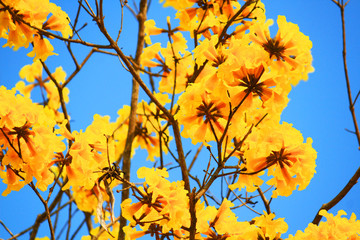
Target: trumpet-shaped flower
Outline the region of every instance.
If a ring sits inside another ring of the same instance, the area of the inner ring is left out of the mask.
[[[49,171],[49,167],[54,163],[52,161],[55,157],[55,153],[64,151],[65,147],[61,136],[57,136],[53,130],[56,123],[53,119],[51,119],[43,107],[39,105],[32,103],[30,99],[24,97],[16,93],[15,90],[8,90],[4,87],[0,87],[0,144],[1,150],[5,153],[2,157],[1,166],[1,171],[6,171],[6,174],[1,173],[1,177],[8,186],[2,195],[6,195],[13,190],[19,190],[23,185],[28,184],[35,179],[36,181],[36,187],[43,191],[46,190],[47,186],[54,180],[54,175]]]
[[[234,204],[228,200],[224,199],[221,205],[217,210],[213,207],[210,206],[199,212],[197,216],[198,223],[197,224],[197,229],[199,229],[200,236],[198,237],[201,239],[236,239],[240,240],[251,239],[256,239],[258,235],[259,230],[253,225],[248,222],[238,222],[237,218],[235,214],[230,208],[234,206]]]
[[[311,147],[312,141],[309,137],[306,143],[303,142],[303,138],[300,132],[292,127],[291,124],[285,123],[273,126],[269,125],[259,130],[263,133],[260,133],[258,140],[249,145],[249,149],[243,153],[247,161],[247,167],[248,171],[259,172],[268,169],[268,175],[274,177],[267,181],[267,184],[276,186],[276,188],[273,192],[272,197],[283,196],[289,196],[299,185],[299,190],[305,189],[315,173],[315,167],[316,151]]]
[[[35,0],[14,1],[4,0],[0,9],[0,37],[4,38],[8,41],[3,46],[13,47],[15,51],[21,47],[27,48],[31,42],[34,49],[27,55],[34,58],[34,60],[40,59],[44,62],[48,56],[54,55],[53,51],[54,49],[49,40],[44,37],[38,29],[58,31],[62,33],[62,37],[67,38],[73,33],[69,25],[70,21],[68,15],[53,3],[51,3],[47,0],[43,0],[39,1]]]
[[[145,233],[151,233],[156,228],[161,227],[162,232],[166,233],[172,230],[180,230],[182,226],[189,226],[189,217],[187,192],[184,188],[184,184],[182,181],[174,182],[170,182],[164,177],[168,177],[167,169],[151,169],[144,167],[139,168],[137,173],[139,178],[145,178],[144,187],[137,190],[136,197],[139,201],[131,204],[132,200],[130,199],[125,200],[121,205],[124,217],[130,221],[130,226],[133,227],[139,225]],[[132,234],[132,230],[127,234]]]
[[[223,134],[225,127],[229,111],[229,107],[226,101],[226,95],[221,96],[218,90],[211,93],[207,93],[206,89],[202,83],[196,83],[187,88],[186,92],[181,95],[177,103],[180,107],[180,109],[176,116],[179,121],[184,127],[182,134],[185,137],[191,138],[193,143],[195,144],[199,142],[207,142],[215,140]]]
[[[111,137],[115,128],[115,124],[109,122],[109,116],[102,117],[98,115],[94,115],[94,122],[87,128],[85,132],[80,132],[74,131],[72,134],[74,141],[69,150],[70,161],[66,161],[67,159],[63,157],[63,160],[66,164],[65,172],[69,180],[67,184],[62,189],[69,189],[71,186],[76,189],[83,187],[84,190],[88,190],[93,188],[99,178],[106,175],[106,171],[110,170],[111,166],[110,165],[117,159],[115,156],[115,142]]]
[[[274,221],[275,215],[274,213],[267,214],[269,213],[264,212],[264,214],[260,216],[253,219],[255,225],[261,229],[260,233],[259,234],[258,239],[263,239],[263,240],[267,239],[271,239],[276,240],[280,239],[281,234],[286,233],[288,229],[288,225],[287,224],[284,220],[284,218],[280,218],[275,220]]]
[[[150,45],[152,44],[150,37],[152,35],[157,35],[163,32],[163,29],[159,28],[158,29],[155,25],[155,21],[152,19],[148,19],[150,20],[145,21],[144,26],[145,24],[145,42]]]
[[[312,59],[310,50],[312,46],[312,43],[309,38],[299,31],[299,27],[292,23],[287,22],[285,16],[279,16],[277,20],[279,30],[275,37],[271,39],[270,35],[269,26],[272,25],[272,21],[265,22],[261,21],[253,25],[250,29],[250,40],[259,45],[268,53],[269,65],[282,74],[290,72],[291,82],[294,86],[302,79],[307,79],[307,74],[313,71],[313,67],[311,65]]]
[[[135,130],[133,144],[133,151],[137,148],[146,149],[148,153],[148,159],[153,161],[155,157],[159,157],[161,153],[160,149],[162,149],[163,153],[167,153],[165,144],[171,140],[169,136],[168,130],[164,128],[163,123],[165,119],[162,113],[154,103],[147,104],[144,100],[138,104],[137,111]],[[127,132],[129,119],[128,119],[130,112],[130,106],[126,106],[117,112],[119,116],[115,124],[115,125],[119,126],[114,131],[114,136],[117,152],[121,153],[125,146],[126,137],[125,139],[124,136]],[[160,94],[155,94],[155,95],[159,101],[165,105],[169,100],[167,95],[158,93]]]
[[[25,96],[29,97],[32,90],[36,87],[40,87],[42,92],[44,89],[47,94],[47,99],[44,99],[44,104],[49,108],[57,115],[59,109],[61,104],[60,99],[59,92],[57,87],[53,81],[48,77],[43,80],[42,73],[43,68],[41,62],[38,60],[33,63],[34,64],[24,66],[19,73],[20,77],[26,79],[31,84],[27,85],[21,81],[17,83],[16,88]],[[61,85],[65,82],[66,74],[61,66],[56,68],[55,72],[50,75],[55,79],[57,84]],[[69,90],[67,87],[63,87],[62,90],[63,101],[66,103],[69,102]],[[58,118],[56,119],[62,121],[64,119]]]

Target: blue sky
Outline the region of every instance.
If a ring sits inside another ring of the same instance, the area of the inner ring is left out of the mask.
[[[285,15],[288,21],[298,24],[302,32],[310,37],[313,44],[312,52],[314,60],[315,73],[310,74],[307,82],[301,82],[290,93],[290,101],[282,116],[282,120],[291,123],[303,134],[304,138],[311,137],[313,141],[313,146],[318,153],[316,173],[307,189],[303,191],[295,191],[290,197],[274,199],[271,205],[277,216],[285,219],[289,226],[288,233],[293,234],[298,230],[303,230],[312,220],[320,206],[334,197],[343,187],[359,166],[359,151],[355,136],[344,129],[353,130],[353,125],[348,106],[342,61],[340,10],[329,0],[306,1],[296,0],[264,0],[267,17],[276,20],[278,15]],[[86,66],[70,84],[70,102],[68,106],[73,130],[85,129],[91,122],[94,114],[109,115],[115,121],[117,110],[125,104],[129,104],[131,77],[122,68],[117,58],[97,53],[91,58]],[[0,196],[0,218],[14,234],[33,224],[38,213],[42,212],[42,205],[30,188],[26,187],[19,192],[13,192],[5,198]],[[346,9],[348,67],[354,97],[360,88],[360,74],[359,61],[360,49],[358,45],[360,36],[358,16],[360,1],[352,0]],[[21,49],[15,52],[8,48],[0,48],[0,84],[12,88],[19,79],[18,73],[22,66],[31,63],[32,59],[26,56],[30,49]],[[124,53],[134,56],[135,49],[137,24],[126,9],[125,22],[119,45],[123,47]],[[54,45],[59,56],[51,56],[47,61],[52,72],[60,64],[69,75],[75,67],[61,42]],[[335,213],[342,208],[349,214],[353,212],[360,217],[360,206],[358,202],[360,195],[360,187],[356,185],[352,190],[331,212]],[[157,1],[153,1],[149,13],[149,18],[154,18],[160,26],[166,26],[166,15],[174,16],[171,9],[161,9]],[[105,21],[109,27],[110,33],[115,34],[120,23],[118,19],[120,8],[115,3],[107,8]],[[81,33],[88,41],[107,43],[95,30],[95,23],[86,17],[87,26]],[[63,3],[58,3],[73,19],[75,9],[70,1]],[[77,48],[74,44],[75,53],[81,61],[90,49],[82,47]],[[0,239],[9,237],[0,225]],[[39,233],[39,237],[46,235],[46,224],[42,224],[45,232]],[[245,220],[247,215],[241,212],[238,217]],[[7,187],[0,183],[0,193]],[[0,45],[5,44],[4,40],[0,38]],[[142,153],[138,153],[136,157],[140,158]],[[147,161],[148,166],[153,165]],[[133,168],[137,166],[135,161]]]

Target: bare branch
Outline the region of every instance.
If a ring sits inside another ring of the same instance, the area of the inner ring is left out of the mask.
[[[312,223],[318,225],[322,217],[319,213],[322,209],[329,210],[332,208],[343,199],[357,182],[360,177],[360,166],[355,173],[346,185],[332,200],[327,203],[322,205],[315,217]]]

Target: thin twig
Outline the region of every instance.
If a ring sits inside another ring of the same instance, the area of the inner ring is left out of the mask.
[[[36,188],[33,182],[29,183],[31,184],[28,184],[36,194],[40,200],[43,204],[45,209],[46,217],[48,221],[49,228],[51,237],[51,240],[55,240],[55,234],[52,223],[50,215],[50,211],[48,206],[48,202],[45,200],[43,198],[39,192]],[[31,234],[30,239],[35,239],[36,235],[36,233],[34,230]]]
[[[270,214],[271,212],[270,206],[269,202],[266,198],[260,187],[257,189],[257,190],[264,204],[265,208],[267,212],[267,214]]]
[[[253,212],[259,215],[261,215],[261,213],[257,212],[257,211],[246,204],[246,202],[244,202],[231,188],[230,190],[236,198],[237,199],[243,204],[239,206],[244,206]],[[227,185],[229,185],[227,181],[226,180]]]
[[[197,153],[196,151],[195,155],[192,160],[188,168],[188,172],[190,172],[193,166],[193,165],[197,159],[199,154],[201,151],[204,145],[203,143],[202,143],[197,150]]]
[[[80,65],[77,65],[75,70],[74,71],[66,80],[62,85],[61,87],[64,88],[76,75],[81,70],[85,64],[89,59],[91,56],[95,51],[99,52],[102,51],[97,49],[97,48],[92,48],[91,50],[85,58]]]
[[[8,229],[7,226],[4,224],[5,223],[0,220],[0,223],[11,236],[14,237],[14,234],[10,231],[9,227]],[[14,239],[16,239],[15,237]]]

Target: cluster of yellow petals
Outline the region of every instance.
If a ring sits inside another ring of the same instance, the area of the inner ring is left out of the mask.
[[[52,183],[54,179],[54,175],[50,170],[56,153],[65,151],[65,145],[62,141],[64,138],[54,133],[54,128],[56,124],[50,111],[42,106],[34,103],[28,98],[16,93],[16,89],[8,90],[2,86],[0,88],[0,146],[1,150],[0,157],[1,161],[0,170],[0,176],[5,184],[7,185],[7,189],[1,194],[5,196],[13,190],[17,191],[34,180],[36,180],[36,187],[43,191],[47,189],[48,185]]]
[[[203,89],[204,85],[201,83],[195,83],[187,88],[186,92],[180,96],[177,103],[180,107],[180,111],[176,116],[180,123],[184,126],[184,130],[182,132],[182,136],[192,139],[192,143],[195,144],[199,142],[208,142],[216,140],[214,139],[220,137],[224,130],[227,120],[229,110],[229,106],[227,100],[228,98],[223,91],[204,92],[199,94],[199,89]]]
[[[336,216],[330,213],[325,210],[321,210],[319,215],[326,217],[326,221],[321,222],[317,225],[310,223],[307,228],[303,232],[299,230],[295,235],[289,235],[288,240],[304,240],[321,239],[328,240],[332,239],[341,240],[360,240],[360,220],[356,220],[356,216],[353,212],[349,219],[342,216],[347,214],[341,209]]]
[[[261,229],[258,239],[269,239],[276,240],[280,239],[280,237],[282,233],[286,233],[288,229],[288,225],[287,224],[284,220],[284,218],[281,218],[274,220],[275,216],[274,212],[269,214],[264,211],[264,214],[260,216],[253,219],[255,225]]]
[[[197,226],[198,233],[195,239],[230,239],[235,240],[256,239],[261,230],[254,225],[247,222],[239,222],[236,215],[230,208],[234,206],[234,204],[225,198],[222,203],[218,209],[214,207],[210,206],[200,210],[197,216],[198,221]]]
[[[267,52],[269,64],[273,71],[277,71],[281,74],[285,73],[288,77],[291,84],[296,85],[301,80],[307,80],[307,73],[311,72],[314,70],[311,64],[312,62],[312,58],[310,50],[312,47],[312,42],[308,39],[310,38],[299,31],[299,27],[293,23],[287,22],[285,16],[278,16],[277,23],[279,29],[275,37],[271,39],[269,28],[272,24],[272,20],[268,20],[267,22],[259,21],[251,27],[249,37],[252,42],[262,47]]]
[[[42,75],[43,71],[43,67],[40,61],[38,60],[29,65],[25,65],[20,71],[19,76],[27,81],[19,81],[16,85],[16,89],[25,96],[31,98],[31,91],[38,87],[44,92],[46,92],[46,97],[43,104],[53,112],[56,118],[57,122],[62,122],[64,119],[63,114],[58,111],[61,105],[59,94],[59,91],[56,85],[60,86],[65,82],[66,76],[65,72],[61,66],[56,68],[55,72],[51,74],[52,78],[56,80],[56,84],[48,77],[43,79]],[[70,90],[66,87],[62,87],[62,96],[65,103],[69,103],[69,96]]]
[[[181,29],[189,32],[191,37],[194,37],[195,33],[207,37],[211,37],[211,31],[216,34],[220,34],[226,25],[229,19],[237,16],[238,20],[244,23],[240,28],[236,29],[236,34],[241,34],[248,28],[251,23],[243,21],[244,18],[252,19],[256,16],[259,20],[265,18],[262,1],[253,2],[246,6],[240,14],[236,13],[242,8],[241,4],[237,1],[218,0],[204,1],[188,0],[184,1],[180,0],[165,0],[164,7],[170,6],[179,11],[175,15],[180,21]]]
[[[131,199],[127,199],[121,203],[122,214],[126,219],[130,221],[130,225],[123,227],[128,239],[134,239],[146,234],[154,234],[159,230],[163,233],[167,233],[170,231],[181,231],[182,226],[189,226],[189,203],[186,190],[184,188],[184,181],[171,182],[165,178],[169,177],[166,169],[158,169],[142,167],[137,170],[138,178],[145,178],[144,186],[139,188],[139,192],[136,195],[139,201],[133,204]],[[136,225],[140,225],[141,231],[136,231]]]
[[[63,124],[59,132],[68,138],[73,141],[73,143],[70,148],[67,156],[61,160],[66,164],[65,171],[68,180],[67,184],[63,187],[63,190],[67,189],[71,186],[76,189],[82,187],[86,190],[92,189],[100,177],[104,174],[103,169],[109,167],[109,164],[111,164],[118,159],[115,158],[115,145],[114,141],[111,137],[114,128],[114,124],[109,122],[110,116],[101,117],[100,115],[94,115],[94,121],[84,132],[80,131],[81,132],[73,131],[71,134],[66,130]]]
[[[251,192],[264,183],[261,176],[267,168],[270,177],[266,184],[274,185],[273,196],[289,196],[294,189],[302,190],[308,185],[315,172],[316,153],[311,144],[311,138],[304,143],[301,133],[286,123],[280,124],[281,113],[287,105],[289,91],[301,80],[307,80],[308,74],[313,71],[311,51],[312,43],[307,36],[300,32],[299,27],[295,24],[288,22],[284,16],[279,16],[277,20],[278,30],[274,37],[269,33],[273,20],[266,20],[264,4],[259,1],[241,4],[237,1],[214,0],[210,1],[185,1],[167,0],[163,6],[171,6],[178,10],[177,16],[180,20],[180,26],[173,29],[161,29],[156,27],[154,20],[149,20],[147,26],[147,36],[168,32],[171,36],[180,31],[188,31],[197,42],[191,54],[185,44],[177,44],[182,48],[174,48],[176,42],[173,38],[164,49],[159,43],[148,46],[144,51],[141,62],[141,66],[158,69],[162,77],[158,87],[161,93],[179,94],[177,104],[179,108],[175,117],[183,127],[182,136],[191,139],[193,144],[202,143],[209,144],[227,139],[223,145],[228,147],[224,151],[234,154],[243,159],[241,167],[247,170],[231,188],[246,188]],[[228,32],[231,25],[234,25],[233,32]],[[236,21],[232,21],[232,17],[236,17]],[[246,136],[245,142],[241,140]],[[238,149],[240,141],[242,146]],[[228,31],[224,35],[223,30]]]
[[[247,171],[243,173],[235,184],[230,185],[231,189],[239,188],[240,189],[246,187],[247,191],[251,192],[257,189],[262,183],[260,176],[266,168],[268,173],[271,178],[267,181],[268,185],[276,187],[273,191],[272,197],[283,196],[289,196],[294,189],[302,190],[307,187],[315,172],[315,160],[317,155],[316,151],[312,148],[312,139],[309,137],[305,143],[301,133],[289,124],[284,122],[283,124],[270,123],[259,129],[253,135],[248,138],[247,144],[248,150],[244,151],[243,155],[246,160],[245,166]]]
[[[98,205],[99,200],[99,196],[101,193],[104,198],[103,201],[109,201],[109,198],[107,194],[105,189],[102,187],[99,188],[101,192],[98,192],[98,188],[95,186],[91,189],[86,189],[83,187],[73,187],[72,190],[73,196],[75,200],[77,207],[82,211],[91,213],[95,213],[96,208]]]
[[[133,143],[134,149],[139,148],[147,150],[148,155],[147,159],[154,161],[156,157],[160,157],[161,151],[166,154],[167,150],[166,144],[168,144],[172,139],[167,128],[165,128],[165,120],[166,120],[154,103],[149,104],[142,100],[138,105],[137,110],[137,116],[138,116],[134,142]],[[157,98],[158,99],[165,104],[169,102],[168,96],[163,94],[156,94]]]
[[[155,43],[145,48],[141,57],[140,64],[144,67],[156,67],[160,69],[161,73],[161,80],[159,83],[159,91],[163,93],[177,94],[184,91],[187,85],[189,78],[192,74],[193,69],[194,65],[194,61],[191,54],[187,49],[186,41],[181,32],[176,32],[171,35],[173,42],[170,44],[169,42],[165,48],[161,48],[161,43]],[[180,70],[174,72],[175,68]]]
[[[160,157],[161,151],[167,154],[167,149],[166,145],[171,141],[171,137],[165,123],[166,119],[161,111],[156,106],[153,102],[149,104],[144,101],[138,102],[136,119],[135,134],[133,145],[133,155],[136,149],[140,148],[146,150],[148,155],[147,159],[154,161],[156,157]],[[115,123],[114,134],[114,138],[116,141],[116,146],[117,157],[121,154],[125,146],[126,136],[128,129],[130,110],[130,106],[126,105],[118,111],[118,117]],[[167,94],[154,94],[160,102],[164,105],[170,101]]]
[[[65,173],[69,180],[63,189],[68,189],[71,185],[75,190],[80,189],[89,190],[93,188],[99,178],[106,172],[104,169],[111,167],[114,162],[118,160],[124,150],[129,119],[130,107],[126,105],[117,112],[119,116],[115,122],[111,122],[109,116],[94,115],[94,119],[91,125],[89,125],[85,131],[74,131],[70,133],[65,127],[66,123],[65,120],[57,132],[73,142],[68,152],[68,155],[58,160],[66,163]],[[171,140],[167,129],[162,128],[164,119],[159,110],[153,103],[149,104],[143,101],[138,104],[135,132],[135,137],[133,143],[133,149],[141,148],[147,150],[148,154],[148,159],[152,160],[160,155],[160,132],[166,136],[162,143],[163,152],[167,152],[165,145]],[[163,94],[156,95],[164,104],[169,101],[167,96]]]
[[[57,132],[73,142],[66,156],[59,155],[57,161],[65,163],[63,177],[67,177],[68,181],[63,190],[71,188],[74,194],[75,200],[81,210],[93,213],[95,214],[100,195],[106,201],[110,200],[103,181],[106,181],[110,190],[122,182],[118,178],[112,177],[106,174],[114,167],[113,163],[121,156],[124,150],[129,121],[130,107],[126,105],[117,112],[119,116],[115,122],[111,122],[109,116],[94,115],[94,119],[91,125],[89,125],[85,131],[74,131],[70,133],[66,128],[66,122],[65,120]],[[153,103],[149,104],[143,101],[138,104],[135,132],[135,137],[133,143],[133,155],[138,147],[146,150],[148,154],[148,159],[153,160],[161,154],[160,148],[165,154],[167,151],[166,145],[171,139],[167,129],[164,129],[163,124],[164,119],[159,110]],[[167,96],[163,94],[157,94],[158,99],[165,104],[169,100]],[[121,173],[118,177],[122,177]]]
[[[171,6],[178,10],[176,16],[180,21],[180,26],[172,29],[168,18],[169,29],[162,29],[155,26],[155,21],[149,20],[145,22],[146,47],[141,57],[141,67],[159,69],[159,92],[153,95],[164,105],[171,102],[175,117],[183,127],[181,134],[186,138],[190,138],[193,144],[201,143],[210,144],[225,139],[225,151],[242,160],[237,182],[229,186],[231,190],[245,188],[249,192],[255,191],[264,181],[263,175],[267,170],[267,185],[274,186],[271,197],[288,196],[296,189],[302,190],[307,187],[315,172],[316,151],[312,147],[312,139],[308,138],[305,143],[300,132],[287,123],[280,123],[281,113],[288,103],[288,95],[292,87],[302,80],[306,80],[312,71],[311,40],[300,31],[298,25],[288,22],[283,15],[277,18],[278,33],[272,38],[269,29],[273,22],[265,17],[265,8],[261,1],[255,1],[245,7],[237,1],[217,0],[206,1],[188,0],[165,0],[164,6]],[[108,172],[117,170],[115,163],[123,153],[129,124],[130,106],[125,106],[118,111],[118,117],[115,122],[110,122],[110,116],[95,115],[93,123],[84,131],[69,132],[65,126],[68,121],[59,116],[60,101],[57,87],[50,78],[42,79],[42,62],[54,52],[47,35],[38,29],[60,32],[65,39],[72,34],[67,14],[54,4],[47,1],[24,0],[18,1],[2,0],[0,4],[0,36],[8,41],[5,45],[16,49],[33,45],[33,51],[27,55],[34,57],[34,63],[21,68],[20,76],[29,83],[19,82],[12,91],[0,86],[0,176],[7,185],[4,195],[21,188],[35,179],[37,188],[44,191],[54,179],[54,174],[48,169],[56,163],[64,164],[62,176],[66,183],[62,190],[71,189],[78,209],[98,216],[99,203],[111,202],[109,191],[120,183],[121,174],[115,177]],[[127,239],[135,239],[148,235],[164,238],[188,239],[191,222],[188,191],[184,189],[184,181],[170,182],[168,170],[142,167],[137,170],[138,178],[145,179],[143,186],[133,188],[136,200],[128,198],[121,203],[122,215],[131,223],[123,228]],[[288,227],[283,218],[275,219],[275,213],[265,213],[249,222],[239,222],[231,208],[235,205],[225,198],[218,209],[197,201],[195,206],[196,220],[196,239],[225,239],[238,240],[279,239]],[[138,102],[133,149],[141,148],[147,151],[149,159],[153,161],[166,151],[171,137],[168,131],[167,119],[154,103]],[[321,211],[328,220],[317,225],[310,224],[304,232],[297,232],[295,236],[290,235],[289,240],[304,239],[360,239],[360,224],[353,213],[350,220],[340,217],[346,213],[340,211],[337,216]],[[46,108],[33,103],[29,99],[31,92],[38,85],[47,92]],[[165,48],[159,43],[152,44],[150,36],[167,33],[170,39]],[[60,66],[51,76],[61,85],[65,82],[66,74]],[[181,31],[187,31],[197,40],[193,51],[188,49],[187,42]],[[115,223],[109,232],[116,236],[119,230],[119,223]],[[65,156],[64,136],[71,143]],[[68,89],[63,87],[64,102],[68,101]],[[94,237],[101,232],[101,227],[91,230]],[[172,103],[168,94],[179,94]],[[223,34],[231,25],[234,32]],[[97,239],[108,239],[109,235],[103,234]],[[54,130],[57,122],[61,122],[60,129]],[[83,240],[92,238],[84,235]]]
[[[189,237],[189,233],[187,230],[190,226],[189,200],[183,182],[171,182],[166,179],[169,175],[166,169],[158,169],[142,167],[138,170],[138,178],[145,178],[144,187],[139,188],[140,193],[134,193],[139,202],[134,202],[130,199],[125,200],[121,205],[124,217],[131,222],[124,229],[126,235],[126,239],[136,239],[144,236],[148,234],[154,236],[172,236],[176,239],[184,239]],[[287,225],[282,218],[274,220],[275,216],[273,213],[269,214],[265,213],[249,222],[239,222],[236,215],[231,209],[234,205],[231,201],[224,199],[221,205],[218,209],[212,206],[205,207],[199,200],[196,204],[196,239],[236,239],[241,240],[250,239],[257,240],[260,235],[264,239],[279,239],[280,236],[287,231]]]
[[[3,47],[7,46],[16,50],[22,47],[26,48],[31,44],[33,45],[33,49],[27,56],[34,57],[34,61],[38,59],[45,61],[48,56],[54,55],[53,51],[54,49],[50,42],[46,37],[41,30],[49,31],[48,30],[61,32],[63,38],[68,38],[72,33],[69,23],[70,21],[68,16],[61,8],[47,0],[20,0],[16,1],[10,0],[2,0],[0,4],[0,37],[6,39],[7,43]]]
[[[119,171],[115,171],[114,162],[117,161],[116,154],[117,143],[113,137],[113,133],[116,128],[115,123],[110,123],[110,116],[101,116],[96,114],[92,123],[85,131],[74,131],[71,133],[65,128],[67,121],[64,121],[60,128],[57,132],[73,142],[65,156],[62,154],[58,154],[56,161],[65,165],[62,176],[66,183],[61,190],[67,190],[71,188],[77,207],[82,211],[91,213],[97,217],[97,219],[103,218],[103,203],[112,204],[113,201],[111,192],[113,188],[121,183],[122,173]],[[112,205],[109,211],[104,211],[106,213],[112,214]]]

